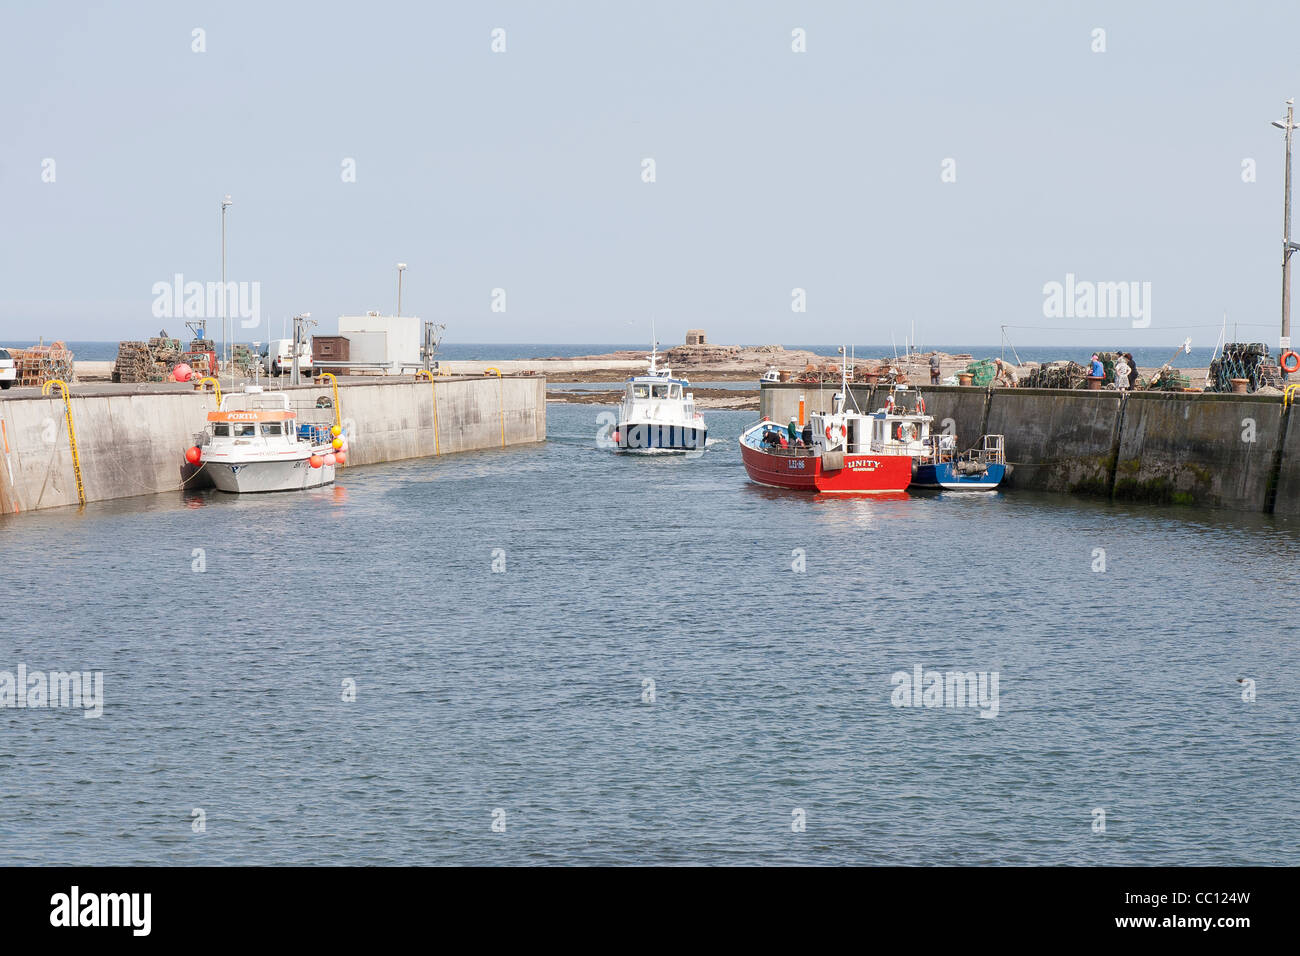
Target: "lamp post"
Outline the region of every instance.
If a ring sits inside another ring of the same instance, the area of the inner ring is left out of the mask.
[[[397,262],[398,278],[397,313],[398,318],[401,314],[401,301],[402,279],[402,274],[407,268],[407,263]]]
[[[1287,107],[1285,123],[1273,121],[1273,126],[1285,131],[1284,205],[1284,221],[1282,251],[1282,302],[1281,335],[1279,342],[1279,351],[1284,352],[1290,349],[1290,256],[1300,246],[1291,241],[1291,186],[1292,164],[1291,159],[1293,131],[1297,128],[1294,122],[1294,98],[1286,100]],[[1285,368],[1281,368],[1281,376],[1284,382],[1289,377]]]
[[[228,193],[221,202],[222,263],[222,274],[221,278],[222,292],[223,326],[223,356],[231,376],[231,389],[234,389],[234,371],[230,364],[230,335],[228,311],[226,276],[226,209],[233,204],[231,197]]]

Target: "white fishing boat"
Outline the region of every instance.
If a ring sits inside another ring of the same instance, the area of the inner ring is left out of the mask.
[[[703,418],[695,409],[693,394],[686,379],[673,377],[669,368],[657,366],[657,342],[653,344],[647,373],[627,379],[625,395],[620,407],[616,428],[612,436],[616,448],[620,451],[646,454],[661,453],[678,453],[705,449],[707,437],[707,428]]]
[[[224,395],[217,410],[207,414],[207,424],[187,458],[201,464],[219,490],[236,494],[296,490],[317,487],[334,482],[336,465],[346,459],[346,439],[332,430],[333,420],[301,423],[285,392],[264,392],[260,386],[246,386],[243,392]]]

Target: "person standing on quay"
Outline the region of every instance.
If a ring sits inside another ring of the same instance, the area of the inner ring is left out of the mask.
[[[1127,362],[1124,353],[1119,353],[1114,365],[1114,383],[1116,388],[1120,390],[1126,390],[1130,387],[1131,377],[1130,378],[1131,368]]]
[[[929,360],[930,381],[932,385],[938,384],[940,379],[941,365],[938,353],[931,353]]]

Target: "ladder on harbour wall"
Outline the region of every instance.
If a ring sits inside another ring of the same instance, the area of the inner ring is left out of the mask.
[[[1266,493],[1264,512],[1270,514],[1274,513],[1284,457],[1286,439],[1289,429],[1289,419],[1296,395],[1300,390],[1300,383],[1287,384],[1284,390],[1277,446]]]
[[[84,506],[86,502],[82,472],[81,468],[68,387],[67,383],[58,379],[49,379],[42,387],[42,394],[48,396],[53,387],[58,386],[61,392],[63,400],[72,461],[78,496],[79,504]]]

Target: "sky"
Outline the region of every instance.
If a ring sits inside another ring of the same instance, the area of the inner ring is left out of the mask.
[[[648,341],[651,322],[666,345],[699,327],[718,343],[882,343],[915,332],[918,344],[999,343],[1004,325],[1015,344],[1213,345],[1225,313],[1244,338],[1276,344],[1280,323],[1283,133],[1270,125],[1300,90],[1300,4],[768,2],[198,3],[0,3],[0,340],[110,340],[185,333],[183,318],[159,316],[158,283],[221,280],[221,198],[227,194],[227,278],[258,292],[257,321],[277,335],[288,315],[310,312],[321,334],[335,331],[338,315],[396,310],[397,262],[405,262],[401,311],[447,324],[447,342],[612,343]],[[1049,314],[1045,285],[1081,281],[1137,284],[1147,314]]]

